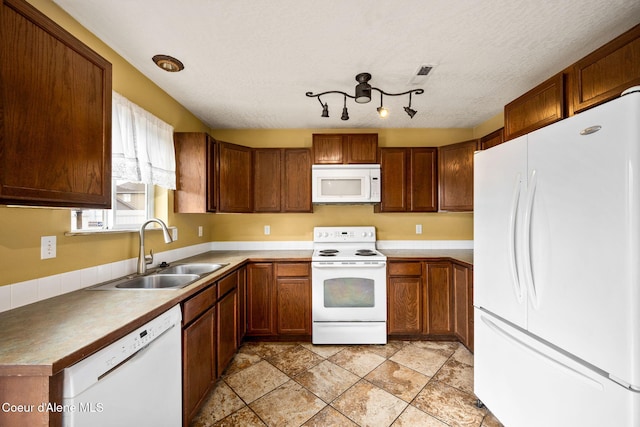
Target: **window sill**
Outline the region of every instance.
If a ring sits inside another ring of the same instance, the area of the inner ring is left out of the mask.
[[[69,231],[64,233],[65,236],[80,236],[93,235],[112,234],[135,233],[139,233],[139,228],[133,228],[131,229],[111,229],[89,230],[79,230]],[[146,228],[145,231],[162,230],[160,227],[154,227],[152,228]],[[175,225],[166,227],[170,230],[176,229]]]

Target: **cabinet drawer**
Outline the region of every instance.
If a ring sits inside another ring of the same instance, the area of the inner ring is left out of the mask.
[[[186,325],[196,318],[216,303],[216,284],[214,283],[209,287],[186,301],[183,304],[183,325]]]
[[[238,272],[237,270],[232,273],[221,279],[217,282],[218,286],[218,292],[217,297],[219,299],[227,293],[233,289],[235,289],[238,283]]]
[[[310,263],[276,263],[276,277],[305,277],[309,276],[310,272]]]
[[[390,276],[420,276],[422,273],[422,262],[390,262],[388,265],[388,272]]]

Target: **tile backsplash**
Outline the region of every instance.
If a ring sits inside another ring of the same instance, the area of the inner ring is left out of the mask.
[[[54,275],[12,284],[0,287],[0,312],[8,310],[70,292],[137,272],[137,258],[129,259]],[[170,262],[198,254],[212,249],[211,243],[207,243],[153,254],[158,265],[161,261]]]
[[[137,266],[137,257],[125,260],[101,265],[7,285],[0,287],[0,312],[8,310],[77,290],[100,283],[119,278],[136,272]],[[156,265],[162,262],[171,262],[212,250],[272,250],[285,249],[310,250],[313,243],[309,241],[255,242],[243,241],[241,242],[212,242],[156,253],[154,257]],[[378,249],[473,249],[473,241],[434,241],[416,240],[414,241],[378,241]]]

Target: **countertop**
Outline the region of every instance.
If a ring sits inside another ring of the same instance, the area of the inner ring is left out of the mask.
[[[473,265],[473,249],[380,249],[381,252],[389,258],[419,258],[442,259],[453,259],[462,262],[471,266]]]
[[[238,266],[249,261],[311,261],[312,250],[270,250],[244,251],[212,251],[174,262],[202,262],[230,264],[182,289],[102,291],[87,288],[0,313],[0,376],[19,375],[50,376],[73,364],[130,332],[199,291]],[[472,250],[381,250],[387,257],[410,258],[450,258],[472,264]]]

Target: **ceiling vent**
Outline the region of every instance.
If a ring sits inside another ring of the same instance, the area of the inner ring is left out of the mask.
[[[432,66],[421,66],[416,74],[418,76],[426,76],[430,73],[433,68]]]
[[[433,65],[420,65],[417,69],[413,76],[410,79],[408,83],[412,85],[417,85],[421,84],[425,81],[427,76],[430,74],[434,67]]]

